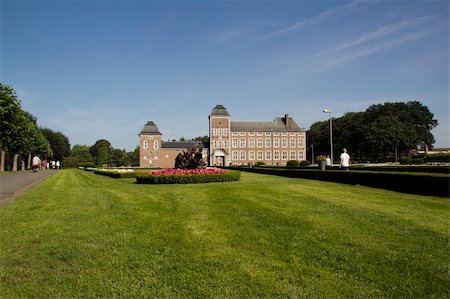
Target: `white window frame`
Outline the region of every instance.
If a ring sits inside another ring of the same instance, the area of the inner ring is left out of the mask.
[[[268,161],[272,160],[272,151],[268,150],[269,151],[265,151],[265,160]]]
[[[282,138],[281,141],[281,146],[282,148],[286,148],[288,147],[288,143],[287,138]]]
[[[257,159],[258,161],[262,161],[263,159],[263,151],[262,150],[258,150],[257,153]]]
[[[271,148],[272,146],[271,138],[265,138],[265,147],[267,148]]]

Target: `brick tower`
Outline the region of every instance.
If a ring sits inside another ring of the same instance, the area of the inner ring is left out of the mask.
[[[225,107],[219,104],[213,108],[212,112],[209,117],[209,134],[210,138],[209,165],[215,165],[228,166],[230,162],[230,137],[231,139],[230,127],[231,123],[229,114]]]
[[[139,135],[140,145],[140,167],[148,167],[159,164],[158,161],[160,159],[159,154],[161,147],[161,139],[162,135],[153,121],[148,121],[141,131]]]

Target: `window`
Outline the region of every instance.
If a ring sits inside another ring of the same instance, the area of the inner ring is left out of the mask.
[[[288,135],[292,136],[296,136],[296,133],[294,132],[290,132],[290,134]]]
[[[146,149],[144,150],[148,149],[148,141],[146,140],[144,140],[143,145],[143,149]]]
[[[290,160],[296,160],[296,152],[294,151],[290,151]]]
[[[281,132],[282,136],[287,136],[287,132],[282,132],[282,134]]]
[[[255,151],[249,151],[249,160],[255,160]]]
[[[248,143],[249,143],[249,147],[253,148],[254,146],[255,148],[255,139],[253,138],[249,138]]]
[[[265,132],[265,136],[271,136],[271,132]]]
[[[282,160],[287,160],[288,153],[286,152],[288,151],[282,151]]]
[[[238,151],[234,150],[233,152],[232,150],[232,159],[234,160],[238,160]]]
[[[159,147],[158,141],[155,140],[154,143],[154,149],[158,149]]]
[[[226,141],[223,143],[225,144],[224,147],[227,148],[229,147],[229,143],[230,142]]]
[[[238,133],[236,132],[232,132],[232,136],[238,136]]]
[[[303,148],[304,146],[304,142],[303,138],[299,138],[298,141],[298,146],[299,148]]]
[[[274,138],[273,141],[273,146],[276,148],[280,147],[279,146],[279,138]]]
[[[265,154],[265,158],[268,162],[269,161],[273,158],[271,156],[272,152],[270,151],[266,151]]]
[[[266,138],[265,141],[265,146],[266,148],[270,148],[271,146],[271,139],[270,138]]]
[[[248,136],[249,135],[250,136],[254,136],[255,135],[254,132],[249,132]]]
[[[217,146],[218,148],[222,148],[222,141],[218,141]]]
[[[245,132],[240,132],[239,135],[241,136],[245,136]]]
[[[232,138],[232,147],[237,148],[238,146],[238,138]]]
[[[261,132],[257,132],[257,136],[263,136],[263,133]]]
[[[274,131],[273,136],[279,136],[279,132],[275,132]]]
[[[245,148],[246,146],[246,139],[244,138],[240,138],[240,142],[239,145],[241,148]]]
[[[298,151],[298,160],[304,160],[304,155],[303,151]]]
[[[262,150],[258,150],[257,153],[257,160],[261,160],[259,161],[263,160],[263,151]]]
[[[276,151],[274,151],[274,160],[279,160],[280,158],[279,154],[280,154],[278,150]]]
[[[258,148],[262,148],[263,146],[263,138],[257,138],[257,146]]]
[[[241,150],[240,153],[240,160],[246,160],[246,151],[245,150]]]
[[[285,148],[287,147],[287,138],[282,138],[281,142],[282,140],[282,147]]]
[[[293,148],[296,146],[296,139],[292,138],[290,140],[290,147]]]

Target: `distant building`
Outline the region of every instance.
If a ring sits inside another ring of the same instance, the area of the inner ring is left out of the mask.
[[[232,121],[230,115],[225,107],[221,105],[216,105],[209,117],[209,134],[210,140],[209,144],[195,141],[184,141],[166,142],[162,140],[162,135],[155,124],[150,120],[139,133],[140,145],[140,167],[174,167],[175,159],[178,154],[193,148],[197,143],[202,149],[203,158],[211,166],[248,165],[263,162],[268,165],[285,165],[288,160],[306,160],[306,132],[287,114],[283,117],[277,117],[272,121]]]
[[[139,134],[140,144],[140,167],[156,167],[169,168],[174,167],[175,159],[178,154],[193,148],[198,144],[202,150],[205,162],[207,162],[208,152],[208,148],[202,142],[192,141],[162,141],[162,135],[153,121],[148,121]]]
[[[242,165],[254,164],[257,162],[263,162],[269,165],[285,165],[288,160],[306,160],[306,132],[287,114],[283,117],[277,117],[272,121],[232,121],[230,115],[225,107],[221,105],[217,105],[212,111],[209,117],[209,134],[210,138],[209,159],[209,165],[217,166]]]

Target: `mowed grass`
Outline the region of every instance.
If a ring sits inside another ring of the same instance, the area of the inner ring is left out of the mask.
[[[230,297],[237,298],[260,297],[436,297],[449,298],[449,200],[441,198],[410,195],[363,187],[308,180],[244,173],[240,182],[187,185],[136,185],[134,179],[114,179],[78,170],[63,170],[33,188],[0,210],[0,297]]]

